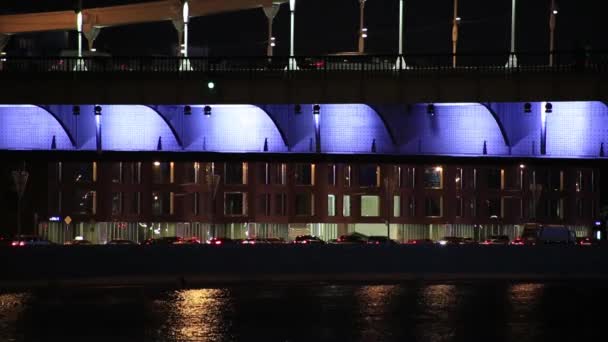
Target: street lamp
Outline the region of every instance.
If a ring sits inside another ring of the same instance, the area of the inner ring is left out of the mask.
[[[556,19],[556,17],[558,13],[558,9],[555,0],[551,0],[550,20],[549,23],[550,33],[550,37],[549,66],[553,66],[554,62],[555,35]]]
[[[511,27],[511,33],[510,52],[508,60],[506,67],[517,67],[517,58],[515,54],[516,31],[516,0],[512,0]]]
[[[398,52],[399,56],[396,65],[396,69],[407,68],[403,55],[404,51],[404,14],[404,0],[400,0],[399,5],[399,33]]]
[[[457,50],[458,34],[458,26],[460,21],[460,17],[458,17],[458,0],[454,0],[453,18],[452,35],[452,65],[455,69],[457,61],[456,54]]]
[[[360,16],[358,44],[358,51],[361,55],[362,54],[364,53],[365,45],[365,38],[367,38],[367,28],[364,27],[364,18],[365,4],[366,0],[359,0],[360,8]]]
[[[297,70],[297,64],[295,58],[295,22],[295,18],[296,0],[289,0],[291,25],[290,23],[290,57],[288,65],[288,70]]]

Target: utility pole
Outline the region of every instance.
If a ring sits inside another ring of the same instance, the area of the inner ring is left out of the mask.
[[[517,58],[515,54],[516,34],[516,0],[512,0],[511,26],[511,36],[510,49],[510,53],[506,67],[517,67]]]
[[[364,22],[365,8],[365,4],[366,0],[359,0],[360,8],[360,20],[359,27],[358,52],[363,55],[365,48],[365,40],[367,36],[367,30],[365,27]]]
[[[557,5],[555,0],[551,0],[550,19],[549,24],[550,32],[549,65],[549,66],[553,66],[554,62],[555,37],[556,17],[558,13]]]
[[[452,37],[452,65],[454,69],[456,67],[457,59],[456,55],[457,51],[458,33],[458,23],[460,19],[458,16],[458,0],[454,0],[453,18]]]

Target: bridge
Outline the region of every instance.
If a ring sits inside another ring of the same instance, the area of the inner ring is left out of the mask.
[[[581,60],[574,52],[555,53],[554,66],[546,65],[546,53],[518,54],[519,64],[509,65],[510,54],[493,54],[459,55],[460,64],[456,67],[451,66],[452,55],[345,56],[219,57],[22,57],[5,56],[0,63],[0,103],[65,103],[76,104],[99,103],[127,104],[131,103],[154,104],[162,103],[169,104],[209,103],[222,104],[266,103],[279,104],[314,103],[346,103],[397,104],[427,102],[496,102],[519,101],[608,101],[608,54],[597,52],[590,60]]]

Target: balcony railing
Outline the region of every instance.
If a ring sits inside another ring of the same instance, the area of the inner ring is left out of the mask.
[[[608,52],[595,52],[591,55],[578,52],[555,52],[553,56],[553,63],[549,66],[549,53],[517,53],[517,63],[513,63],[508,53],[498,54],[458,54],[455,68],[452,63],[452,55],[372,55],[297,57],[132,57],[37,57],[24,57],[2,56],[0,63],[0,75],[12,73],[146,73],[154,72],[167,73],[269,73],[362,72],[434,73],[503,72],[600,72],[604,73],[608,71]]]

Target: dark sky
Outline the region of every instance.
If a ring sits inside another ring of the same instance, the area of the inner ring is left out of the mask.
[[[358,0],[298,0],[296,23],[296,54],[311,55],[355,50],[358,26]],[[265,53],[266,23],[262,9],[192,19],[191,28],[191,46],[208,46],[213,55],[260,55]],[[509,49],[510,9],[511,0],[460,0],[460,15],[462,19],[459,46],[459,52],[501,52]],[[453,0],[406,0],[406,53],[449,53],[451,49],[451,21]],[[606,12],[601,0],[563,0],[559,2],[560,11],[557,22],[557,50],[566,50],[587,44],[596,50],[608,50],[608,29],[605,24]],[[177,40],[175,31],[169,22],[104,28],[96,41],[97,48],[117,55],[132,54],[170,54]],[[371,53],[389,54],[397,52],[398,0],[368,0],[366,7],[366,25],[370,31],[366,50]],[[548,50],[549,0],[518,0],[518,50],[534,52]],[[37,0],[3,0],[2,13],[72,9],[74,1],[70,0],[41,1]],[[284,4],[275,22],[275,34],[278,45],[275,53],[284,55],[288,53],[289,16],[288,5]],[[50,48],[38,52],[48,54],[51,46],[69,44],[72,49],[75,45],[74,34],[53,33],[41,35],[26,35],[44,43]],[[84,8],[138,2],[131,0],[83,0]]]

